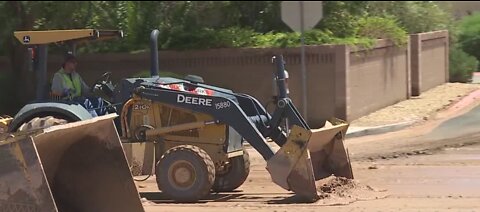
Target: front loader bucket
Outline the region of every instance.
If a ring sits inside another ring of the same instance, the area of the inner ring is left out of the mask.
[[[316,201],[319,197],[315,183],[315,181],[325,178],[331,175],[353,179],[353,175],[349,159],[348,154],[343,144],[343,139],[349,125],[338,119],[331,119],[324,127],[319,129],[309,130],[297,126],[293,126],[286,142],[267,163],[267,168],[272,178],[273,182],[285,189],[293,191],[297,195],[301,197],[306,201]]]
[[[338,177],[344,177],[350,179],[354,178],[348,153],[343,142],[349,125],[343,121],[338,119],[332,119],[322,128],[312,130],[312,134],[308,146],[311,156],[315,176],[315,180],[322,179],[332,175],[332,174]]]
[[[88,120],[50,127],[43,130],[9,138],[0,143],[0,208],[9,211],[144,211],[138,192],[133,181],[121,143],[113,122],[116,115],[108,115]]]

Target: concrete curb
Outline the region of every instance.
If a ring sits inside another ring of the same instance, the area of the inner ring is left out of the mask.
[[[406,122],[398,123],[394,124],[384,125],[372,127],[349,127],[346,134],[346,138],[352,138],[370,135],[374,135],[401,130],[413,125],[414,124],[418,122],[416,121],[410,121]]]

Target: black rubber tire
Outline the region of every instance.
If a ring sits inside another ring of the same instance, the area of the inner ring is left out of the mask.
[[[156,179],[158,188],[172,200],[180,202],[195,202],[209,194],[215,179],[215,166],[210,156],[205,151],[198,147],[190,145],[179,145],[181,146],[174,147],[165,152],[159,161],[156,166]],[[175,182],[173,170],[176,166],[176,162],[189,167],[183,170],[187,170],[195,177],[189,177],[188,181],[192,180],[193,181],[184,188]]]
[[[45,117],[36,117],[25,123],[20,126],[17,130],[18,132],[31,131],[37,130],[45,128],[52,126],[64,124],[69,123],[66,120],[53,117],[54,116],[47,116]]]
[[[249,174],[250,170],[250,165],[249,154],[245,148],[243,151],[243,156],[234,157],[230,159],[230,165],[226,173],[220,175],[216,175],[214,184],[212,188],[213,192],[228,192],[233,191],[242,185],[246,180]]]

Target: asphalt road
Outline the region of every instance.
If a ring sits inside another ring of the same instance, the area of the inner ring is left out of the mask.
[[[480,131],[480,106],[478,106],[466,113],[457,117],[450,119],[444,122],[422,138],[423,139],[452,139],[471,134],[476,133]]]

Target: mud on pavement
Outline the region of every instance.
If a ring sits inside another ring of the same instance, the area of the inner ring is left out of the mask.
[[[382,189],[374,188],[368,185],[364,185],[357,180],[340,177],[331,176],[324,179],[320,180],[316,182],[317,188],[320,198],[315,204],[322,205],[346,205],[358,201],[373,200],[387,197],[388,193],[386,189]]]
[[[387,198],[389,194],[387,189],[373,187],[360,182],[357,180],[349,179],[342,177],[337,177],[332,175],[332,176],[316,181],[316,186],[320,199],[313,203],[307,203],[305,202],[295,195],[288,197],[288,192],[283,195],[277,196],[264,196],[260,193],[257,193],[258,196],[253,195],[249,191],[244,194],[238,194],[237,200],[226,198],[224,200],[212,198],[213,199],[201,201],[204,203],[210,202],[210,204],[217,204],[223,202],[227,204],[230,202],[243,202],[242,199],[252,198],[258,200],[253,202],[268,204],[266,205],[289,205],[322,206],[348,205],[355,202],[373,200]],[[158,202],[159,199],[154,198],[150,200],[146,198],[142,198],[142,204],[145,206],[154,206],[158,204],[171,204],[173,203],[178,206],[186,204],[176,203],[169,201],[161,203],[162,201]],[[245,205],[250,205],[253,203],[247,201]],[[155,195],[147,195],[150,198]],[[215,205],[209,205],[213,207]]]

